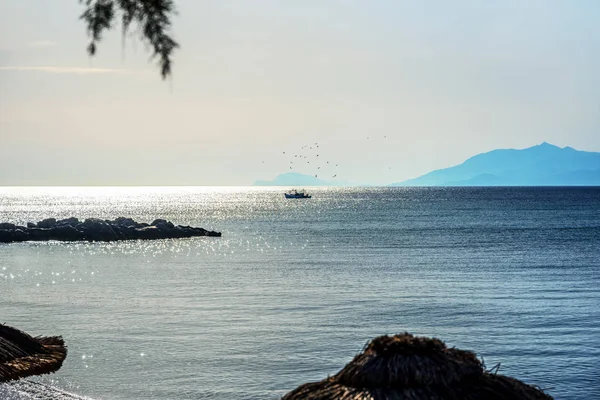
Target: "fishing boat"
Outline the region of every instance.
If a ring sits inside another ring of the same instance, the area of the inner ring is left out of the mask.
[[[296,199],[311,198],[312,196],[305,192],[303,189],[301,190],[292,189],[290,192],[285,193],[285,198],[288,199]]]

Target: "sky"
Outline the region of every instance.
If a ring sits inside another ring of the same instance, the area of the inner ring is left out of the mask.
[[[176,0],[178,14],[173,20],[173,35],[182,47],[174,53],[173,78],[162,82],[156,66],[134,32],[123,39],[119,25],[102,40],[95,58],[88,57],[85,25],[78,18],[84,7],[76,0],[0,0],[0,185],[245,185],[291,171],[354,182],[384,184],[412,178],[436,169],[455,165],[475,154],[499,148],[525,148],[543,142],[600,152],[600,2],[593,0],[496,0],[484,1],[318,0],[284,1]],[[311,163],[289,164],[303,146],[318,143],[307,158]]]

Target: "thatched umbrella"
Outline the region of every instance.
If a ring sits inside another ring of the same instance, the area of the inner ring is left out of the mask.
[[[442,341],[404,333],[393,336],[382,336],[374,339],[368,344],[363,352],[358,355],[336,375],[318,382],[304,384],[284,396],[282,400],[449,400],[478,400],[553,399],[541,390],[515,379],[486,371],[481,363],[472,352],[447,347]]]
[[[51,373],[57,371],[61,366],[67,354],[67,350],[62,337],[33,337],[24,332],[6,325],[0,324],[0,382],[10,381],[29,376]]]

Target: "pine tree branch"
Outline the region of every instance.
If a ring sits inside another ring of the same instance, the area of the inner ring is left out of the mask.
[[[172,38],[169,32],[171,27],[171,16],[175,14],[175,8],[173,0],[79,0],[86,8],[80,18],[84,20],[87,26],[87,32],[91,39],[90,45],[86,48],[91,57],[96,54],[98,44],[101,40],[103,32],[110,29],[117,13],[121,15],[122,35],[126,35],[132,23],[137,24],[140,28],[142,41],[147,43],[152,51],[152,58],[157,58],[162,78],[165,79],[172,74],[172,52],[179,47],[178,43]]]

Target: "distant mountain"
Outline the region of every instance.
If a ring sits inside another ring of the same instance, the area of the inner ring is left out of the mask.
[[[259,180],[254,183],[255,186],[332,186],[339,185],[334,183],[325,181],[313,176],[292,172],[279,175],[270,181],[263,180]]]
[[[461,164],[450,168],[436,170],[416,178],[401,182],[391,184],[391,186],[569,186],[573,185],[586,186],[600,186],[600,153],[581,151],[568,147],[561,148],[545,142],[539,145],[524,149],[499,149],[473,156]]]

